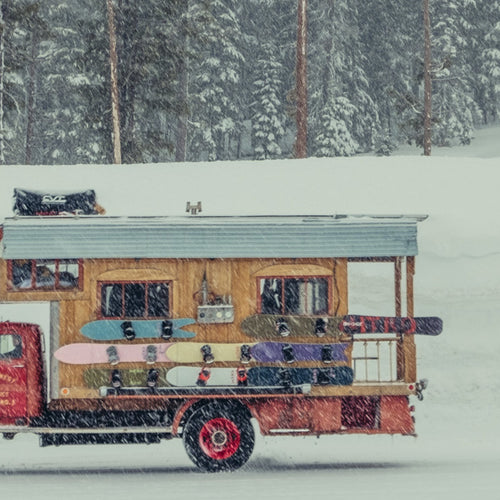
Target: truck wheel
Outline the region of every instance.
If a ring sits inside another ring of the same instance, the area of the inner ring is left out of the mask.
[[[210,472],[235,470],[245,464],[249,458],[253,450],[255,439],[254,431],[250,421],[243,410],[235,406],[223,406],[212,403],[198,409],[190,418],[184,427],[183,434],[184,446],[189,457],[198,468]]]

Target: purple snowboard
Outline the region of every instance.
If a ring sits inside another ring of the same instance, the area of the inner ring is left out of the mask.
[[[311,361],[346,362],[348,361],[345,351],[348,345],[347,343],[321,344],[298,344],[300,343],[291,344],[276,342],[261,342],[251,347],[251,356],[258,362],[274,362]],[[289,356],[293,358],[287,358],[287,351]]]

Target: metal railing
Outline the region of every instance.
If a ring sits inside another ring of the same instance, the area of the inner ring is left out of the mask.
[[[395,382],[398,380],[397,373],[397,346],[398,340],[396,337],[386,338],[364,338],[360,339],[354,339],[353,344],[352,358],[354,374],[354,382]]]

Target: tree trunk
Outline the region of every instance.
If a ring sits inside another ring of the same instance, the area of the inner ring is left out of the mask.
[[[307,30],[307,0],[298,0],[297,33],[296,68],[296,125],[297,129],[294,153],[295,158],[305,158],[307,155],[307,68],[306,64]]]
[[[178,111],[176,133],[176,139],[175,162],[186,162],[187,138],[188,103],[188,73],[186,60],[183,58],[178,67],[179,73],[179,78],[177,98],[179,108]]]
[[[113,160],[115,164],[122,164],[121,153],[120,124],[119,102],[117,62],[116,37],[115,18],[112,0],[107,0],[107,6],[109,33],[110,49],[110,61],[111,83],[111,93],[112,115],[113,131],[112,135],[113,147]]]
[[[430,39],[431,35],[429,7],[429,0],[424,0],[423,6],[424,14],[424,121],[423,140],[424,156],[431,156],[431,146],[432,142],[431,138],[432,116],[432,97],[431,64],[431,43]]]
[[[38,44],[36,23],[34,23],[32,28],[31,41],[31,54],[28,71],[27,107],[26,139],[25,150],[25,164],[29,166],[32,162],[33,145],[34,137],[35,113],[36,69],[37,46]]]
[[[5,31],[4,8],[3,0],[0,0],[0,164],[5,164],[5,142],[4,119],[4,90],[5,54]]]
[[[189,112],[188,105],[189,79],[188,66],[188,34],[187,17],[189,10],[189,0],[185,0],[185,12],[182,13],[179,29],[179,34],[182,38],[182,53],[177,66],[178,77],[177,102],[178,104],[176,134],[175,157],[175,162],[185,162],[187,153],[188,116]]]

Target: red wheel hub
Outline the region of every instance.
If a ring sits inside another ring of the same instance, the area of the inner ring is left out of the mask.
[[[220,460],[226,459],[232,456],[238,449],[240,445],[241,437],[240,432],[236,424],[230,420],[225,418],[214,418],[205,423],[202,428],[199,435],[199,440],[200,446],[204,453],[213,459]]]

